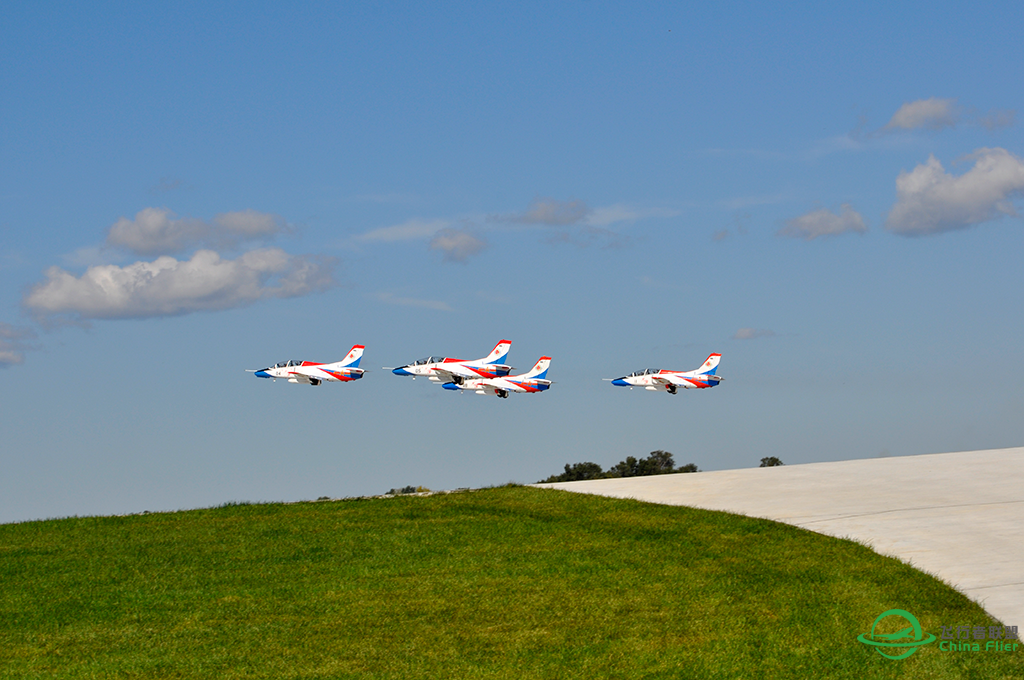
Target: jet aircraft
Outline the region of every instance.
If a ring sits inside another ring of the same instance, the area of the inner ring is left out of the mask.
[[[628,387],[638,386],[653,391],[663,390],[675,395],[678,389],[700,389],[713,387],[719,384],[723,379],[715,374],[721,358],[721,353],[712,353],[700,368],[689,372],[654,369],[641,370],[611,381],[612,385]]]
[[[410,364],[392,369],[393,373],[397,375],[425,376],[432,382],[462,384],[467,380],[507,376],[513,368],[505,363],[511,342],[507,340],[501,340],[487,356],[481,359],[468,361],[438,356],[432,356],[421,359]]]
[[[450,382],[442,385],[445,389],[454,390],[471,390],[479,394],[491,394],[506,399],[511,392],[528,393],[542,392],[548,389],[553,382],[545,378],[551,361],[550,357],[545,356],[540,358],[531,370],[527,373],[515,376],[511,376],[465,380],[461,383]]]
[[[363,376],[365,370],[358,367],[364,350],[364,345],[354,345],[348,354],[343,360],[332,363],[319,363],[295,360],[281,362],[271,367],[254,371],[257,378],[287,379],[289,383],[297,383],[313,385],[319,385],[323,382],[347,382],[359,379]]]

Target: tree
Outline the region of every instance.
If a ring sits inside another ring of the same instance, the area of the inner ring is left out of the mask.
[[[678,472],[700,472],[696,464],[690,463],[675,469],[675,462],[672,454],[663,450],[657,450],[652,452],[645,458],[641,459],[631,456],[609,468],[606,472],[602,470],[600,465],[590,462],[577,463],[572,465],[566,464],[562,474],[552,476],[537,483],[551,483],[592,479],[611,478],[622,478],[666,474]]]
[[[784,464],[780,459],[774,456],[769,457],[765,457],[761,459],[759,467],[764,467],[783,466]]]
[[[647,475],[664,474],[673,472],[675,463],[672,454],[666,451],[661,450],[651,451],[648,458],[639,461],[638,468],[638,475]]]
[[[565,464],[563,473],[558,475],[554,475],[538,483],[551,483],[573,481],[577,481],[602,478],[606,476],[603,471],[600,465],[592,462],[577,463],[572,465]]]
[[[607,475],[609,477],[631,477],[638,476],[639,464],[638,460],[632,456],[628,456],[625,460],[618,463],[610,468]]]
[[[676,472],[674,459],[671,453],[661,450],[651,451],[647,458],[640,459],[630,456],[609,469],[607,477],[627,477],[656,475]],[[695,464],[692,470],[696,471]]]

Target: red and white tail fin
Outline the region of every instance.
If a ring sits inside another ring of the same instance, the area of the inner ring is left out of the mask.
[[[551,362],[551,357],[545,356],[540,358],[531,370],[527,373],[522,375],[521,378],[545,379]]]
[[[354,368],[358,367],[365,348],[364,345],[354,345],[346,357],[338,363],[340,366]]]
[[[721,353],[711,353],[703,365],[694,372],[701,375],[715,375],[718,366],[721,359]]]
[[[481,360],[482,361],[489,364],[505,364],[509,350],[511,345],[511,341],[505,340],[501,340],[493,349],[488,356]]]

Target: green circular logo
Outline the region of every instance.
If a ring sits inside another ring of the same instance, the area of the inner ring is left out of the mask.
[[[930,633],[924,633],[918,620],[913,614],[901,609],[891,609],[878,616],[874,622],[870,633],[863,633],[858,636],[858,641],[875,648],[878,653],[886,658],[895,660],[907,658],[913,654],[921,646],[935,641],[936,637]],[[876,635],[875,630],[880,621],[890,616],[898,616],[906,620],[910,625],[894,633]],[[904,649],[901,654],[895,655],[886,653],[885,649],[897,650]]]

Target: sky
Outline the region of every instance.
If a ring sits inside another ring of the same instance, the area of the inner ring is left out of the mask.
[[[409,484],[441,489],[535,482],[579,461],[607,466],[660,449],[704,470],[756,467],[768,455],[788,464],[1024,446],[1024,267],[1024,98],[1020,3],[731,3],[625,6],[620,3],[305,3],[62,4],[37,1],[6,6],[0,39],[0,522],[206,507],[230,501],[281,501],[379,494]],[[428,355],[482,358],[501,338],[513,341],[508,361],[523,373],[542,355],[552,356],[550,391],[501,399],[448,390],[384,370]],[[259,379],[246,372],[284,360],[337,361],[355,344],[365,344],[362,381],[313,387]],[[721,386],[673,395],[614,387],[604,380],[649,367],[688,371],[721,351]]]

